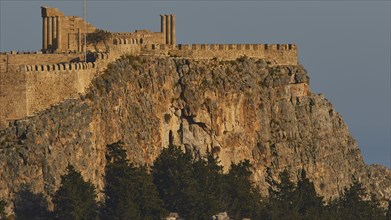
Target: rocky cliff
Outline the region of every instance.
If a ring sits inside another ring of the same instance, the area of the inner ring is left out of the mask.
[[[327,99],[310,91],[306,70],[300,65],[278,66],[266,61],[243,58],[233,61],[207,60],[199,61],[174,58],[144,58],[126,57],[109,66],[107,70],[94,80],[87,94],[83,95],[78,99],[67,100],[32,117],[12,122],[0,135],[0,198],[12,199],[13,194],[23,185],[27,184],[36,192],[43,192],[47,195],[53,195],[60,183],[60,179],[68,163],[72,164],[99,188],[103,187],[103,177],[106,145],[121,140],[125,141],[130,161],[151,164],[162,148],[171,144],[180,146],[198,156],[203,156],[208,150],[219,156],[222,164],[227,169],[232,162],[249,159],[253,165],[254,179],[264,194],[267,194],[268,180],[277,179],[280,172],[286,168],[296,181],[301,169],[305,169],[309,178],[313,181],[318,192],[327,199],[335,197],[356,178],[363,182],[367,189],[383,200],[391,200],[391,171],[383,166],[365,166],[360,152],[344,121]]]

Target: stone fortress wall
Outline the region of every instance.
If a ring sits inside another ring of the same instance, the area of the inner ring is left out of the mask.
[[[8,121],[34,115],[35,112],[41,111],[68,98],[74,98],[85,92],[92,80],[98,73],[102,71],[109,61],[108,54],[96,54],[96,58],[95,62],[70,62],[73,60],[79,60],[85,55],[79,54],[0,54],[1,67],[0,76],[0,127],[7,127]],[[21,65],[24,63],[30,63],[27,65]]]
[[[60,63],[69,63],[72,61],[80,60],[81,54],[70,53],[68,54],[42,54],[42,52],[32,52],[28,53],[18,52],[13,52],[9,53],[0,53],[0,104],[0,127],[7,125],[7,120],[19,119],[32,114],[32,112],[28,110],[28,95],[27,85],[30,84],[31,77],[25,72],[25,64],[36,65],[43,64],[48,65]],[[44,75],[34,76],[43,80],[45,80]],[[41,106],[45,108],[49,106]],[[61,81],[57,82],[61,84]]]
[[[72,98],[77,97],[85,92],[86,89],[90,84],[93,78],[97,73],[97,67],[95,63],[72,63],[70,64],[37,65],[29,65],[25,67],[26,85],[26,112],[27,116],[31,116],[36,112],[40,111],[60,102],[67,98]]]
[[[161,15],[161,32],[152,32],[148,30],[139,30],[127,33],[110,33],[110,37],[105,44],[83,46],[86,34],[94,32],[98,29],[77,16],[66,16],[56,8],[41,7],[42,21],[42,51],[36,52],[20,52],[0,53],[0,128],[7,126],[10,121],[32,115],[66,99],[75,98],[84,93],[93,79],[106,68],[108,63],[114,61],[124,54],[165,57],[176,57],[194,59],[210,59],[233,60],[243,56],[265,59],[277,65],[296,65],[298,61],[297,45],[291,44],[195,44],[189,45],[176,43],[176,26],[175,15]],[[85,61],[85,51],[89,51],[89,55],[94,54],[95,58]]]
[[[194,44],[190,45],[186,44],[185,45],[179,44],[176,48],[169,45],[151,45],[147,50],[157,54],[175,57],[179,57],[195,59],[215,59],[234,60],[240,57],[244,56],[274,61],[275,64],[284,65],[295,65],[298,63],[297,56],[297,46],[294,44]]]

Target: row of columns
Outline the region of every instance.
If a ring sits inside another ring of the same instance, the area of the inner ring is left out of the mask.
[[[43,33],[43,38],[42,46],[43,50],[60,50],[61,48],[61,31],[60,33],[61,27],[61,17],[55,16],[57,17],[43,17],[43,29],[42,27]]]
[[[176,34],[175,30],[176,28],[175,19],[175,15],[160,15],[161,17],[161,31],[163,34],[165,38],[165,43],[169,45],[176,45]]]

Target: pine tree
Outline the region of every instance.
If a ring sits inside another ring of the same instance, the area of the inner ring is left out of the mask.
[[[226,210],[226,206],[224,206],[224,194],[225,196],[224,187],[224,178],[222,166],[219,165],[218,157],[214,157],[211,153],[207,152],[206,158],[200,158],[197,160],[193,161],[193,171],[194,177],[198,184],[197,185],[199,186],[197,200],[199,200],[194,203],[198,205],[192,209],[192,212],[189,216],[199,219],[209,219],[212,215]]]
[[[55,214],[57,218],[62,219],[87,220],[94,219],[97,217],[97,204],[95,200],[96,194],[94,186],[89,182],[84,181],[80,173],[75,170],[73,166],[68,165],[67,170],[67,174],[61,177],[61,185],[59,189],[54,196],[53,202],[55,206]]]
[[[128,162],[126,158],[126,152],[122,146],[123,142],[118,142],[107,146],[107,150],[106,157],[107,162],[105,170],[105,202],[103,211],[102,215],[102,219],[141,219],[140,211],[137,205],[133,200],[134,194],[130,189],[133,184],[130,180],[130,174],[129,169]]]
[[[251,165],[249,160],[245,160],[237,164],[231,164],[231,166],[228,174],[226,177],[226,192],[228,197],[227,200],[227,209],[230,217],[235,219],[248,218],[255,219],[259,219],[260,212],[261,208],[261,196],[258,189],[254,187],[252,183],[250,178],[252,173],[251,170]]]
[[[136,167],[132,164],[130,164],[126,158],[126,152],[121,141],[107,146],[107,151],[106,156],[107,162],[105,170],[105,201],[102,212],[102,219],[160,219],[164,212],[162,208],[162,202],[159,198],[156,188],[153,184],[152,175],[147,173],[147,169],[145,166],[141,167]]]
[[[170,146],[167,148],[163,149],[160,155],[155,160],[152,171],[154,182],[158,190],[160,197],[163,201],[166,210],[170,210],[172,212],[178,212],[182,216],[186,218],[195,218],[196,213],[192,211],[197,207],[199,207],[200,197],[199,191],[200,187],[194,176],[193,169],[192,157],[189,152],[184,153],[178,148],[174,146]]]
[[[6,219],[7,215],[5,211],[6,203],[4,200],[0,200],[0,220]]]
[[[152,174],[148,173],[146,166],[142,166],[135,169],[135,172],[132,179],[136,183],[135,190],[138,190],[140,196],[135,200],[139,205],[142,219],[146,220],[149,219],[159,219],[166,213],[163,207],[163,203],[159,196],[156,186],[153,183],[153,179]]]
[[[295,206],[295,191],[296,187],[290,179],[289,172],[285,170],[279,174],[280,182],[272,182],[269,191],[269,200],[268,204],[269,210],[269,216],[273,219],[285,219],[289,218],[293,219],[297,219],[299,218],[298,214],[293,211]]]
[[[302,170],[301,178],[298,182],[297,186],[293,193],[294,198],[293,199],[293,211],[299,215],[301,219],[320,219],[323,215],[324,209],[323,202],[323,198],[317,195],[314,185],[309,180],[306,176],[305,170]]]
[[[40,220],[47,219],[49,216],[48,208],[46,199],[42,193],[37,194],[32,192],[31,191],[29,186],[22,186],[22,189],[16,193],[15,197],[14,206],[14,210],[17,220]]]
[[[335,214],[338,219],[385,219],[385,214],[384,216],[383,211],[379,207],[374,197],[373,201],[367,200],[363,200],[367,195],[364,188],[361,183],[356,180],[355,179],[349,189],[345,189],[345,190],[340,198],[331,205],[331,207],[335,212],[336,210]]]

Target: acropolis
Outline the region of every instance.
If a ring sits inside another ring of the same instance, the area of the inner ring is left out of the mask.
[[[64,100],[74,98],[84,93],[90,84],[92,79],[104,71],[109,63],[124,55],[166,57],[171,57],[175,59],[207,59],[234,60],[243,56],[266,60],[275,65],[296,65],[298,61],[297,45],[291,44],[177,44],[176,33],[176,15],[161,15],[161,29],[158,33],[147,30],[137,30],[133,32],[125,32],[121,33],[109,32],[107,39],[94,44],[86,39],[98,31],[99,29],[77,16],[65,16],[58,8],[41,7],[42,23],[42,50],[34,52],[1,52],[0,56],[1,66],[0,72],[1,80],[0,102],[5,104],[0,105],[0,127],[6,127],[10,121],[30,116]]]

